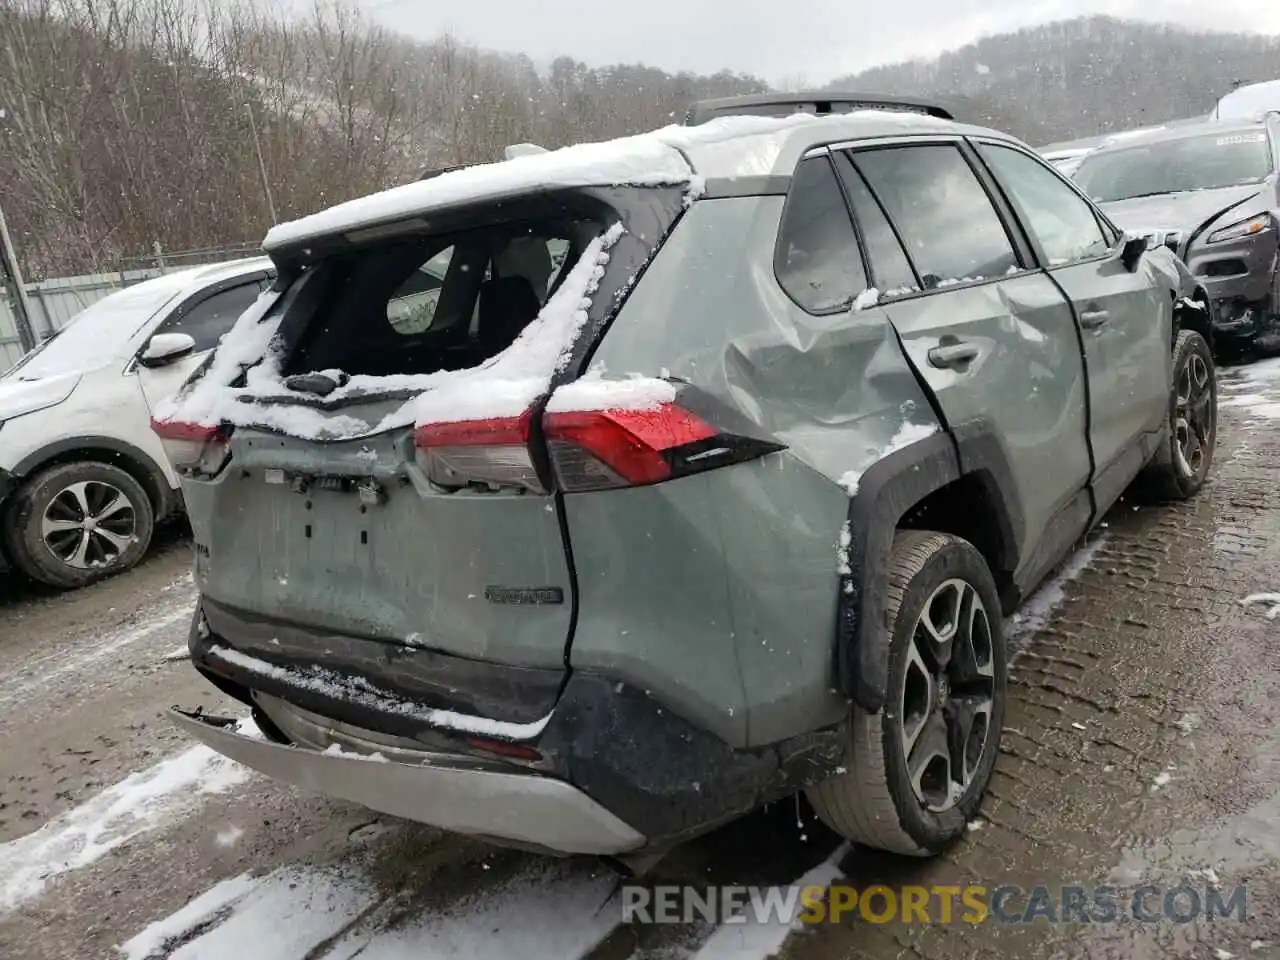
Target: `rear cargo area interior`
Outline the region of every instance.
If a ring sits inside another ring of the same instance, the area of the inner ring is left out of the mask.
[[[604,231],[602,223],[569,215],[503,222],[442,235],[410,236],[341,252],[314,264],[321,294],[311,299],[310,318],[292,318],[299,335],[289,348],[284,371],[286,375],[337,369],[351,376],[419,375],[472,368],[505,350],[534,319],[587,245]]]

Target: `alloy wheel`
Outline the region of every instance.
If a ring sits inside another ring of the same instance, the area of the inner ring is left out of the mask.
[[[100,481],[81,481],[65,487],[51,499],[41,518],[41,537],[48,550],[61,562],[76,569],[85,569],[107,566],[117,561],[136,539],[137,518],[134,504],[122,490],[112,484]]]
[[[900,699],[899,730],[907,774],[918,802],[932,812],[943,812],[956,805],[967,792],[997,731],[991,731],[996,686],[992,631],[985,606],[974,587],[964,580],[950,579],[938,586],[925,604],[911,636]]]
[[[1214,440],[1216,428],[1211,379],[1212,375],[1203,357],[1192,351],[1177,373],[1174,425],[1175,446],[1178,471],[1187,479],[1198,478],[1207,467]]]

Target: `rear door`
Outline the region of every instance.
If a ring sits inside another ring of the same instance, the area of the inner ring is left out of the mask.
[[[1044,551],[1045,530],[1056,528],[1055,541],[1076,535],[1088,517],[1078,509],[1091,467],[1086,438],[1084,374],[1073,318],[1062,294],[1045,274],[1035,268],[1024,245],[1012,236],[960,140],[942,139],[864,148],[839,154],[839,166],[872,260],[872,271],[886,310],[916,371],[931,389],[950,430],[959,434],[990,433],[1002,448],[1013,484],[1011,512],[1021,519],[1022,541],[1017,546],[1025,568]],[[1070,509],[1065,528],[1054,521]]]
[[[1164,287],[1153,283],[1146,270],[1129,271],[1119,258],[1119,236],[1104,227],[1090,205],[1076,190],[1034,156],[1004,142],[979,142],[976,148],[1019,213],[1031,241],[1051,277],[1072,303],[1082,334],[1090,392],[1090,440],[1095,461],[1093,481],[1101,510],[1113,502],[1151,453],[1167,414],[1171,370],[1169,365],[1173,301]]]

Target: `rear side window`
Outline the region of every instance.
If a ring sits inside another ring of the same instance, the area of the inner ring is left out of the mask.
[[[869,258],[873,282],[882,294],[892,295],[896,292],[904,292],[916,288],[917,282],[910,263],[886,216],[847,154],[838,154],[835,161],[840,169]]]
[[[1102,256],[1108,252],[1109,244],[1090,206],[1040,162],[1013,148],[982,143],[978,149],[1025,216],[1027,227],[1039,242],[1051,266]]]
[[[924,145],[869,150],[854,154],[854,162],[884,206],[903,239],[926,290],[960,281],[997,278],[1021,268],[1007,233],[987,193],[956,145]]]
[[[797,304],[811,313],[827,313],[846,308],[868,286],[854,229],[844,198],[830,162],[825,156],[803,160],[796,170],[782,219],[775,255],[775,272],[780,285]]]
[[[223,290],[168,318],[157,329],[156,333],[184,333],[194,338],[196,352],[213,349],[218,342],[231,328],[240,315],[255,301],[263,289],[262,284],[255,282]]]

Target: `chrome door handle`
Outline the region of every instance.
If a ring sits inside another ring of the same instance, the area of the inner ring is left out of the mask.
[[[1099,328],[1109,320],[1109,312],[1105,310],[1096,310],[1092,311],[1083,311],[1080,315],[1080,322],[1082,327],[1090,330]]]
[[[940,368],[954,368],[964,366],[979,355],[979,349],[976,345],[968,343],[953,343],[930,349],[927,354],[929,362],[934,366]]]

